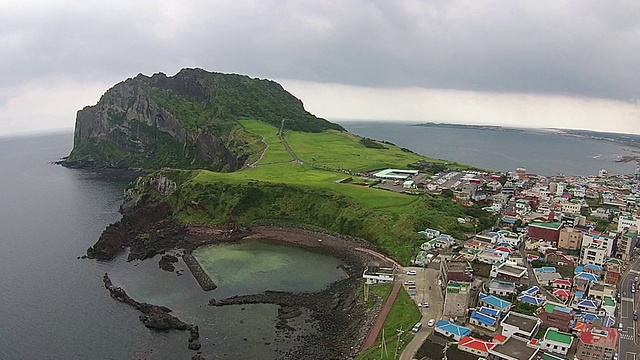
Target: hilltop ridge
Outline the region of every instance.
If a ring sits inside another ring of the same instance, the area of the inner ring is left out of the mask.
[[[72,167],[95,167],[156,169],[166,167],[189,169],[201,168],[225,172],[234,171],[243,167],[250,156],[262,150],[256,145],[252,134],[246,132],[237,120],[244,118],[252,118],[277,126],[286,118],[286,129],[305,132],[320,132],[330,129],[345,131],[341,126],[315,116],[305,110],[302,102],[274,81],[254,78],[245,75],[217,73],[195,68],[182,70],[173,76],[158,73],[148,76],[141,74],[116,84],[105,93],[95,105],[85,107],[77,113],[74,137],[74,149],[62,164]]]

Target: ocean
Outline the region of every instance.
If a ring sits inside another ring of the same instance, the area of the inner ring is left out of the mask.
[[[319,289],[342,275],[336,271],[329,271],[320,278],[291,279],[287,275],[296,275],[307,263],[319,268],[335,269],[335,259],[297,249],[259,244],[227,248],[219,252],[203,249],[199,255],[211,264],[205,266],[222,284],[216,294],[203,292],[187,270],[182,276],[160,270],[156,259],[126,263],[124,255],[108,263],[78,258],[96,241],[104,228],[121,217],[118,211],[124,188],[131,178],[114,174],[101,174],[65,168],[50,163],[68,154],[72,147],[72,133],[0,139],[0,297],[0,359],[178,359],[190,357],[195,353],[186,349],[188,334],[180,332],[161,333],[147,329],[139,322],[137,311],[110,298],[102,283],[103,273],[108,272],[115,285],[122,286],[136,300],[169,306],[180,319],[200,325],[204,353],[211,359],[273,359],[293,343],[274,329],[277,307],[270,305],[214,308],[205,305],[210,298],[262,291],[264,286],[294,291]],[[614,163],[610,160],[625,152],[625,148],[609,143],[545,135],[518,133],[510,134],[478,130],[410,127],[403,124],[342,122],[347,129],[361,135],[390,141],[428,156],[448,159],[489,169],[510,170],[518,166],[543,174],[593,174],[603,167],[615,172],[632,172],[635,165]],[[309,319],[303,316],[295,326],[303,328]],[[251,261],[256,258],[270,258],[269,263]],[[256,275],[269,281],[256,281]],[[216,270],[215,263],[224,264]]]
[[[126,254],[107,262],[78,258],[96,241],[105,227],[119,219],[118,209],[123,197],[123,191],[130,178],[114,174],[99,174],[50,164],[68,154],[72,147],[73,133],[0,139],[0,290],[0,359],[188,359],[196,353],[187,349],[188,332],[160,332],[147,329],[139,322],[137,310],[112,299],[102,283],[103,273],[108,272],[114,284],[122,287],[136,300],[170,307],[181,320],[199,325],[203,351],[209,359],[275,359],[280,352],[287,350],[296,342],[275,328],[278,306],[264,304],[222,307],[207,306],[209,299],[261,292],[266,289],[293,291],[319,291],[345,275],[337,266],[341,262],[337,259],[298,248],[258,242],[201,249],[198,255],[205,268],[217,280],[219,288],[211,292],[203,291],[181,261],[176,265],[182,276],[159,269],[157,258],[126,263]],[[312,332],[313,320],[305,313],[301,317],[288,321],[291,327]],[[322,270],[301,277],[296,275],[309,266]],[[254,259],[269,259],[268,264]]]
[[[603,168],[614,174],[630,174],[635,171],[636,163],[618,163],[613,161],[625,155],[633,155],[632,148],[609,142],[564,136],[554,133],[506,131],[499,131],[482,129],[412,126],[407,123],[360,121],[336,121],[349,131],[358,135],[391,142],[429,157],[448,160],[470,165],[483,169],[501,171],[512,171],[519,167],[526,168],[528,172],[548,176],[557,174],[574,175],[596,175]]]

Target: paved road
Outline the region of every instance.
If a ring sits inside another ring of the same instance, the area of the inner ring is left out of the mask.
[[[416,303],[422,303],[427,302],[430,304],[429,308],[420,308],[422,316],[421,321],[423,325],[422,329],[414,336],[412,340],[405,348],[400,357],[400,360],[411,360],[425,340],[433,331],[433,327],[428,327],[427,323],[430,319],[439,320],[442,314],[443,308],[443,299],[437,283],[437,279],[439,270],[428,268],[425,269],[417,267],[409,267],[404,270],[415,270],[418,275],[410,276],[404,274],[399,277],[401,281],[410,280],[416,281],[416,294],[413,298]]]
[[[619,317],[618,322],[622,324],[623,328],[619,335],[619,358],[622,360],[633,360],[640,359],[640,347],[638,339],[640,335],[639,328],[636,321],[633,320],[633,311],[638,308],[636,300],[636,293],[631,293],[630,289],[634,284],[634,279],[636,276],[640,278],[640,258],[633,263],[633,264],[627,273],[623,276],[620,287],[621,301],[619,305]]]

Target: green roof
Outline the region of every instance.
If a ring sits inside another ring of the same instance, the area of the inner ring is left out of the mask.
[[[552,223],[546,222],[533,222],[528,225],[530,226],[539,227],[551,229],[555,230],[559,230],[561,228],[562,224],[561,222],[550,222]]]
[[[565,333],[549,328],[545,334],[544,339],[547,339],[552,341],[569,345],[571,345],[572,341],[572,336],[569,334]]]
[[[615,304],[615,303],[611,297],[605,296],[604,299],[604,305],[609,306],[614,306]]]
[[[555,354],[545,352],[545,353],[542,354],[541,359],[542,360],[566,360],[566,359]]]

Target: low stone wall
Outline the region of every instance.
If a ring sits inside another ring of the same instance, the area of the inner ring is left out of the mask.
[[[196,259],[190,254],[184,254],[182,257],[185,263],[190,270],[192,274],[199,284],[204,291],[208,291],[213,290],[217,288],[216,284],[215,284],[202,268]]]

